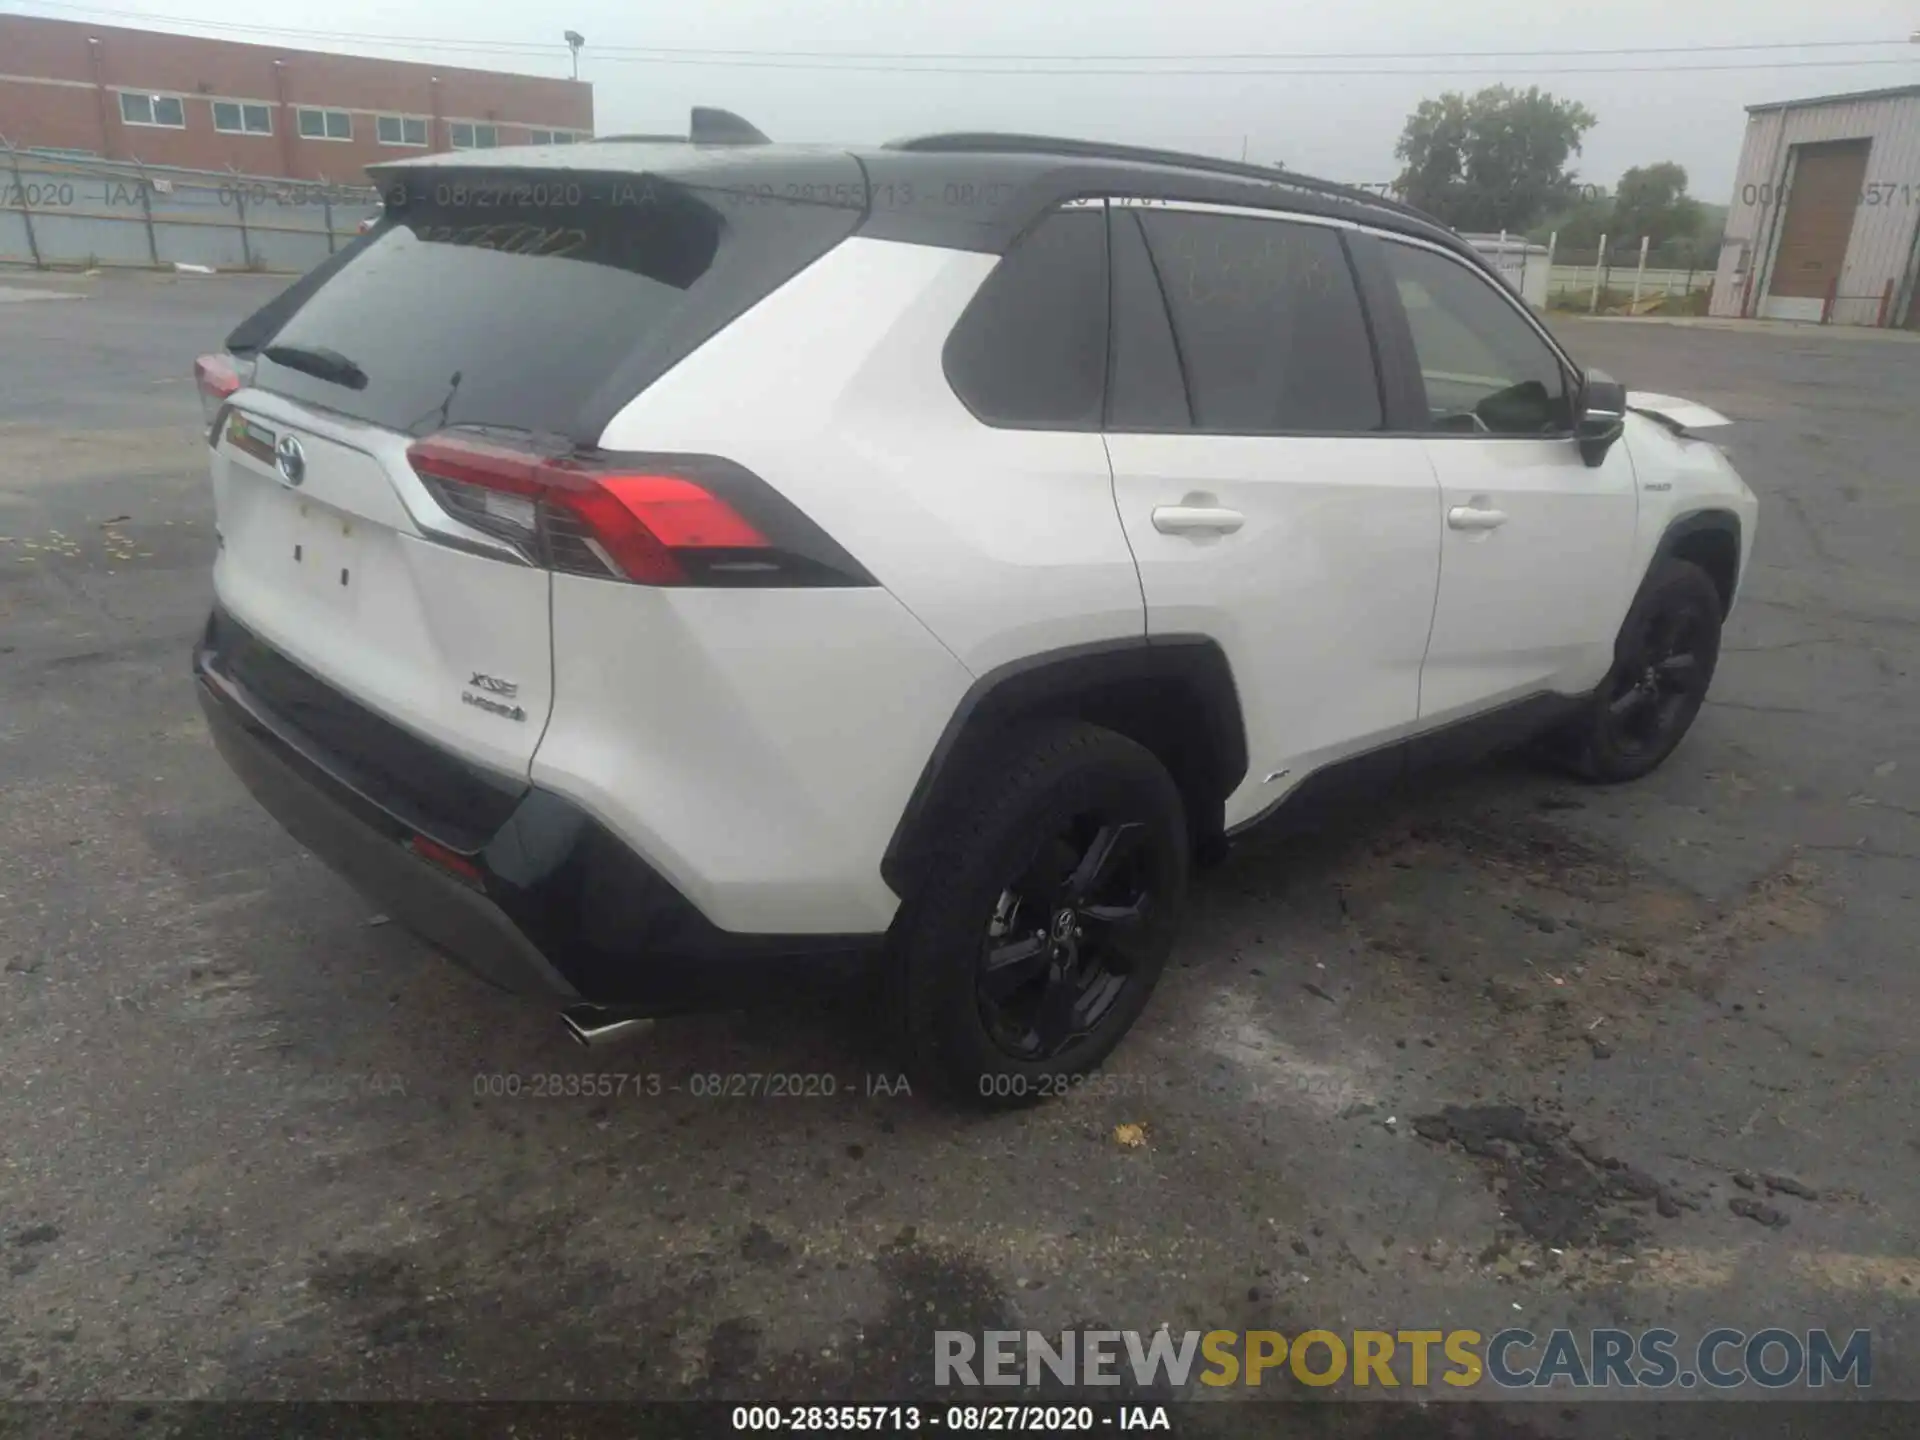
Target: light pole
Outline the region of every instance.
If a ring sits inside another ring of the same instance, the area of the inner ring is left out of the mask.
[[[573,30],[566,30],[564,34],[564,38],[570,49],[572,62],[572,78],[577,81],[578,75],[578,59],[579,53],[585,42],[581,34]]]

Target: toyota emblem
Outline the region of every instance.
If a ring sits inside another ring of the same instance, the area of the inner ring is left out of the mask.
[[[275,447],[275,459],[278,472],[287,483],[296,487],[303,482],[305,469],[305,458],[303,449],[297,438],[290,434],[282,434]]]

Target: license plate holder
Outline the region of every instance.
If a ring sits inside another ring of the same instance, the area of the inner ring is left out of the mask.
[[[358,520],[306,499],[297,499],[292,528],[291,559],[297,585],[324,608],[347,615],[357,611],[359,593],[364,587],[363,578],[358,572]]]

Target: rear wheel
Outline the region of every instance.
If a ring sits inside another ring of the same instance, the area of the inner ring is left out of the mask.
[[[1705,571],[1690,562],[1671,558],[1661,561],[1648,578],[1627,617],[1616,645],[1616,664],[1586,710],[1567,730],[1565,752],[1579,774],[1604,784],[1641,778],[1659,766],[1682,741],[1705,700],[1719,655],[1722,612],[1719,591]]]
[[[889,976],[891,1021],[909,1073],[917,1082],[959,1100],[996,1108],[1030,1103],[1069,1088],[1071,1078],[1100,1064],[1143,1010],[1167,958],[1183,902],[1188,869],[1187,830],[1181,798],[1168,772],[1149,751],[1121,735],[1089,725],[1062,722],[1013,733],[986,755],[943,825],[943,834],[896,928]]]

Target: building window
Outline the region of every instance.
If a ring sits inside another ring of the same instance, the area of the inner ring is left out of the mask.
[[[535,145],[566,144],[574,143],[579,138],[575,132],[564,130],[554,130],[534,128],[529,130],[529,143]]]
[[[173,128],[185,128],[183,101],[178,96],[150,94],[136,94],[123,92],[119,96],[122,120],[127,124]]]
[[[270,106],[226,101],[214,101],[211,108],[215,130],[222,133],[268,135],[273,134]]]
[[[351,118],[347,111],[339,110],[326,110],[314,108],[301,108],[297,110],[298,133],[303,139],[350,140],[352,136]]]
[[[450,122],[450,138],[452,149],[496,148],[497,144],[497,128],[492,125],[461,122]]]
[[[428,143],[428,125],[425,119],[388,115],[376,117],[376,129],[378,142],[383,145],[396,146],[425,147]]]

